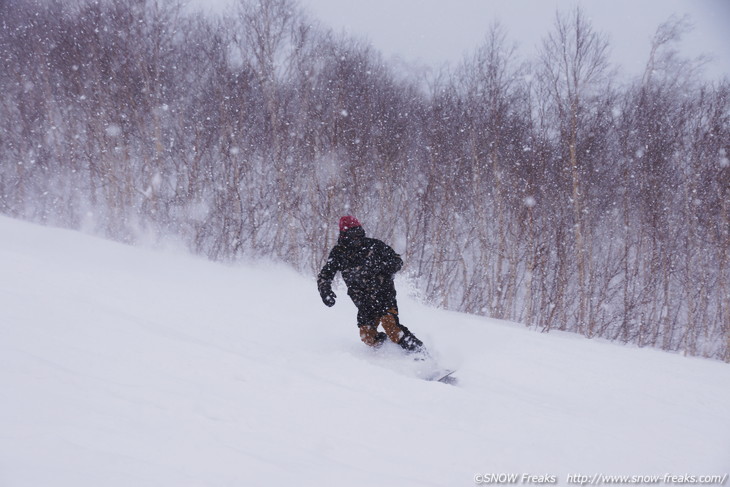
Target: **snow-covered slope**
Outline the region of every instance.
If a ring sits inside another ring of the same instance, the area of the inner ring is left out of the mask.
[[[411,363],[389,347],[375,354],[361,344],[354,324],[355,310],[340,288],[338,304],[330,310],[321,304],[313,280],[276,265],[220,265],[182,254],[132,248],[77,233],[0,219],[0,487],[158,486],[474,486],[476,474],[554,475],[558,484],[567,484],[569,474],[684,475],[724,474],[730,471],[730,366],[722,363],[596,342],[565,334],[540,334],[517,325],[432,309],[400,294],[403,322],[434,350],[443,364],[459,366],[459,387],[418,380]]]

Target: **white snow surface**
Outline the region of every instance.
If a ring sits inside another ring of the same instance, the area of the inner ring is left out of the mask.
[[[570,334],[536,332],[516,324],[434,309],[408,296],[406,280],[397,280],[402,321],[432,349],[442,366],[458,367],[457,387],[418,379],[418,366],[390,345],[375,354],[359,341],[354,309],[340,284],[338,304],[330,309],[321,304],[313,276],[302,276],[279,264],[219,264],[176,252],[130,247],[71,231],[38,226],[1,217],[0,230],[0,487],[164,486],[475,486],[475,474],[554,475],[558,485],[566,485],[569,474],[692,475],[726,474],[730,469],[730,366],[719,362],[589,340]]]

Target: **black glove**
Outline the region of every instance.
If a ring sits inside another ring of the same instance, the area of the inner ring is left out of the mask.
[[[324,290],[320,293],[323,302],[326,306],[330,307],[334,306],[336,297],[336,295],[331,289],[329,290]]]

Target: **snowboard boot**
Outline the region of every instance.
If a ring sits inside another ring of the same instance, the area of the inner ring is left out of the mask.
[[[423,345],[423,342],[410,332],[407,327],[400,325],[403,332],[403,337],[399,340],[398,345],[408,352],[420,354],[424,355],[424,359],[427,355],[427,353]]]

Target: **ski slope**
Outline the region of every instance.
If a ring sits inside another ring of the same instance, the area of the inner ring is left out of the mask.
[[[708,475],[730,473],[730,365],[595,341],[568,334],[541,334],[519,325],[429,308],[406,296],[406,281],[398,281],[402,320],[433,350],[443,365],[459,367],[457,387],[418,379],[414,365],[391,346],[375,354],[360,343],[354,322],[355,310],[340,287],[335,308],[322,306],[314,280],[275,264],[220,265],[178,252],[133,248],[70,231],[32,225],[2,217],[0,226],[0,487],[225,486],[471,486],[483,479],[475,475],[518,474],[518,484],[529,484],[523,474],[554,476],[557,485],[567,485],[569,474]]]

